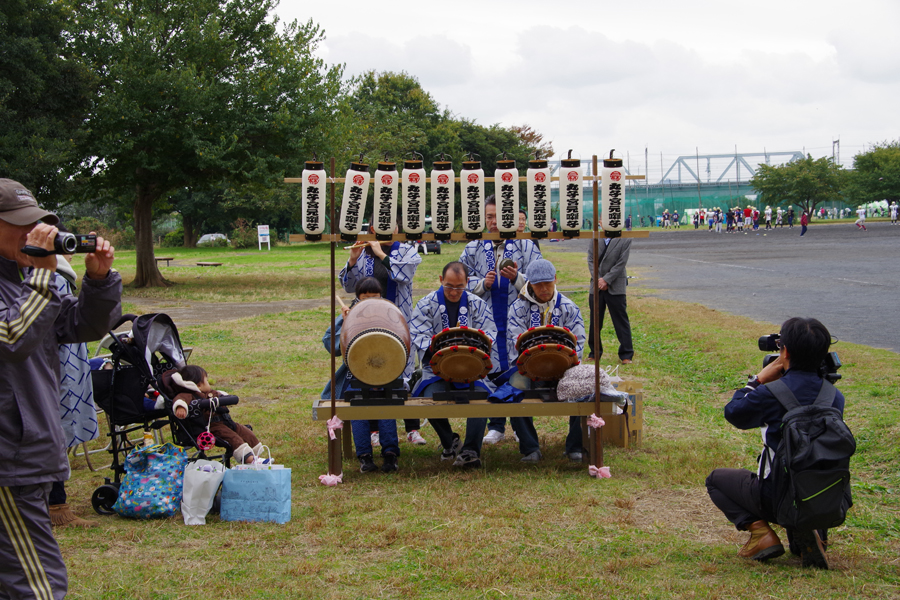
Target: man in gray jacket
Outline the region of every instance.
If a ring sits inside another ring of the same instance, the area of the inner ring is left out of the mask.
[[[619,344],[618,355],[623,364],[631,364],[634,353],[630,323],[627,312],[626,290],[627,280],[626,265],[630,254],[631,239],[615,238],[604,238],[599,241],[599,264],[597,282],[593,282],[593,241],[590,242],[587,259],[588,269],[592,279],[590,289],[589,303],[590,307],[590,320],[588,338],[589,352],[588,359],[601,359],[603,352],[602,342],[595,352],[594,344],[595,336],[594,321],[595,311],[599,320],[598,327],[602,331],[605,310],[608,308]],[[599,303],[595,310],[595,302]]]
[[[53,251],[58,217],[40,208],[30,192],[20,183],[0,178],[0,584],[0,597],[27,598],[63,598],[67,591],[67,575],[60,551],[52,533],[46,498],[53,481],[68,479],[69,469],[59,416],[59,344],[99,340],[121,315],[121,278],[111,268],[115,253],[109,242],[98,236],[96,251],[85,255],[86,272],[80,298],[60,297],[55,284],[56,255],[36,257],[21,252],[26,245]]]

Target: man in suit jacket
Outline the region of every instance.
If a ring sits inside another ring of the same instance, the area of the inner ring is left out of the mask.
[[[618,355],[623,364],[631,364],[634,353],[630,323],[627,312],[626,290],[627,280],[626,266],[630,251],[631,239],[615,238],[604,238],[599,241],[599,254],[598,281],[593,282],[593,240],[590,244],[587,259],[588,269],[592,279],[590,288],[591,292],[589,297],[590,311],[590,320],[588,342],[590,350],[588,358],[601,359],[603,352],[602,342],[595,352],[594,343],[595,335],[594,331],[595,301],[599,303],[595,310],[599,320],[598,327],[602,330],[605,311],[608,307],[619,344]]]

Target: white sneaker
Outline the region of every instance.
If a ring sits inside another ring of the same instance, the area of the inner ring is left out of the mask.
[[[423,438],[418,430],[413,430],[407,433],[407,441],[415,445],[424,445],[428,442]]]
[[[381,446],[380,445],[380,437],[379,432],[375,431],[377,432],[371,432],[371,445],[373,448]]]
[[[495,430],[489,430],[488,434],[484,436],[483,441],[484,444],[489,444],[491,445],[496,444],[504,440],[505,434],[502,432]]]

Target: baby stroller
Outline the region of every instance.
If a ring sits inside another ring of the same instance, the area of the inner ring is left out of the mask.
[[[91,371],[95,401],[106,414],[109,427],[112,479],[105,477],[105,482],[92,493],[92,507],[101,515],[113,514],[112,506],[116,502],[122,477],[125,473],[124,458],[136,445],[128,437],[138,431],[159,431],[169,427],[173,441],[181,446],[198,448],[197,458],[223,459],[227,467],[233,449],[223,440],[216,438],[216,446],[223,448],[225,454],[208,457],[199,449],[195,438],[180,420],[174,417],[170,392],[163,383],[165,375],[184,366],[186,361],[177,329],[170,317],[164,314],[149,314],[141,316],[124,315],[113,329],[117,329],[129,321],[133,322],[131,332],[119,334],[110,331],[108,339],[101,343],[108,344],[111,355],[108,361],[112,368]],[[219,411],[238,403],[238,398],[234,396],[218,397]],[[160,403],[146,396],[157,396],[164,401]]]

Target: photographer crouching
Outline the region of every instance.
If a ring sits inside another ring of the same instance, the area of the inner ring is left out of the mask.
[[[736,391],[724,410],[726,420],[739,429],[761,428],[764,445],[756,473],[743,469],[723,468],[714,470],[705,481],[712,501],[740,531],[750,531],[750,538],[738,554],[742,558],[763,561],[783,555],[785,551],[780,539],[769,523],[775,523],[785,528],[791,552],[800,556],[803,567],[828,568],[825,552],[828,528],[841,525],[850,506],[849,459],[855,450],[855,440],[843,421],[844,397],[832,383],[841,377],[835,373],[840,364],[835,353],[829,353],[831,334],[817,319],[795,317],[783,322],[780,334],[760,338],[760,349],[778,349],[778,354],[767,357],[762,370],[750,379],[745,387]]]

